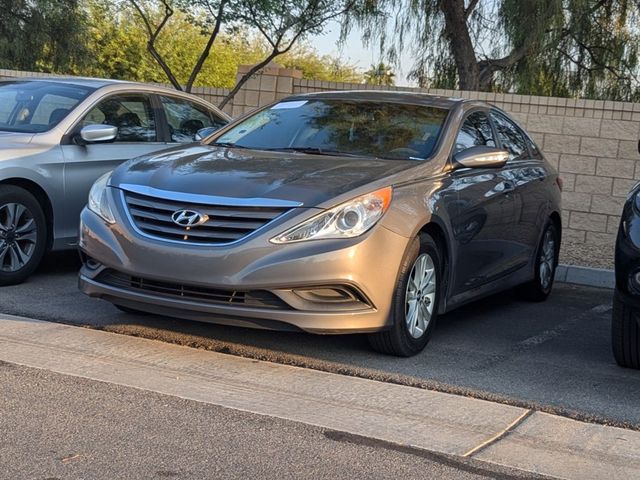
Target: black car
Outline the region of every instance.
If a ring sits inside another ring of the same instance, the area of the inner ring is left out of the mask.
[[[616,242],[615,265],[616,287],[614,296],[612,320],[612,340],[614,356],[619,366],[640,369],[640,182],[632,188],[624,207]]]

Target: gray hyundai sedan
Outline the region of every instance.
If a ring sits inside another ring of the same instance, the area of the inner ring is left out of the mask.
[[[196,97],[160,87],[109,80],[74,78],[47,78],[0,81],[0,286],[22,282],[36,268],[46,250],[76,248],[79,216],[94,180],[126,160],[174,145],[193,142],[198,132],[228,124],[229,118],[215,107]]]
[[[92,188],[87,208],[82,212],[80,244],[83,262],[78,285],[85,294],[107,300],[125,311],[142,311],[188,319],[259,328],[302,331],[326,334],[367,333],[375,350],[406,357],[420,352],[428,342],[438,315],[484,296],[516,286],[530,300],[543,301],[551,292],[561,237],[561,181],[530,137],[507,114],[485,103],[409,93],[368,91],[309,94],[290,97],[240,119],[199,143],[133,159],[99,180]]]

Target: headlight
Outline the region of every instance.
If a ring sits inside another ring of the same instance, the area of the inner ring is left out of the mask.
[[[392,193],[392,187],[386,187],[374,192],[358,197],[317,215],[271,239],[272,243],[279,244],[321,239],[335,239],[356,237],[363,234],[373,227],[386,211],[391,203]]]
[[[107,222],[112,224],[115,223],[115,219],[109,205],[107,194],[107,183],[112,172],[108,172],[99,178],[93,185],[90,191],[88,199],[88,208]]]

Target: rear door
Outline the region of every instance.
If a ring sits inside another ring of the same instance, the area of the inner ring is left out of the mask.
[[[76,123],[70,134],[65,136],[62,147],[65,162],[64,173],[66,203],[70,209],[69,214],[64,220],[64,227],[65,236],[76,237],[80,212],[87,200],[88,193],[94,181],[103,174],[113,169],[126,160],[165,148],[166,144],[158,137],[158,113],[153,104],[151,95],[143,92],[112,94],[102,99],[82,118]],[[113,142],[83,145],[76,140],[81,129],[85,126],[94,124],[104,124],[118,127],[118,135]]]
[[[458,213],[453,225],[455,246],[458,253],[452,295],[458,295],[482,286],[508,273],[514,266],[514,252],[509,240],[511,235],[509,231],[513,227],[515,204],[512,194],[512,182],[501,169],[491,168],[459,168],[451,173],[458,192]],[[458,133],[451,156],[474,146],[483,145],[496,148],[498,143],[487,112],[481,109],[472,111],[466,117]]]
[[[546,173],[541,162],[541,156],[537,148],[531,149],[532,143],[514,121],[498,110],[492,110],[491,115],[497,134],[498,139],[502,147],[510,152],[510,157],[502,173],[503,178],[511,184],[513,190],[512,194],[515,205],[513,228],[509,230],[510,234],[509,240],[514,249],[514,253],[517,257],[517,262],[523,264],[527,263],[534,253],[537,246],[541,225],[539,225],[541,217],[546,209],[546,192],[542,184],[546,177]]]

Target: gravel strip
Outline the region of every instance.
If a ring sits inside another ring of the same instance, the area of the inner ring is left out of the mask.
[[[572,242],[563,240],[560,253],[560,264],[610,269],[614,269],[614,251],[615,247],[614,243],[608,244],[596,245]]]

